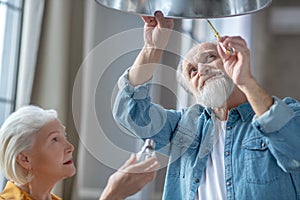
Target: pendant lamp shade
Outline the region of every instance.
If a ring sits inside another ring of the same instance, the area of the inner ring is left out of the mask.
[[[272,0],[95,0],[100,4],[106,7],[122,11],[142,15],[154,16],[155,11],[159,10],[162,11],[165,16],[172,18],[217,18],[235,16],[247,14],[258,11],[267,7],[271,4]]]

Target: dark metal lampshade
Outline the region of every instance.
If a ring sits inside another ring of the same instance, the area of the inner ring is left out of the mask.
[[[273,0],[96,0],[97,2],[106,7],[126,12],[138,14],[143,15],[149,15],[154,16],[155,11],[159,10],[163,12],[165,16],[176,18],[216,18],[234,16],[246,14],[258,11],[270,5]]]

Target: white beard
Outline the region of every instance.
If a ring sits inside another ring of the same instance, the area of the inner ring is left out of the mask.
[[[223,105],[232,93],[232,92],[234,88],[234,84],[232,80],[226,75],[223,74],[222,76],[218,77],[215,79],[208,80],[203,87],[198,89],[194,94],[197,102],[201,105],[206,107],[219,108]]]

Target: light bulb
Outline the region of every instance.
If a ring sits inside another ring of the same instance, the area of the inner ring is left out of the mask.
[[[155,144],[154,140],[150,139],[146,139],[143,146],[139,152],[137,153],[136,158],[137,156],[137,161],[140,162],[141,162],[148,159],[148,158],[155,157],[156,157],[155,150],[154,152]]]

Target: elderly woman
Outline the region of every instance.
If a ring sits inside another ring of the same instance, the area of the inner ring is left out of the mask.
[[[0,129],[0,167],[5,177],[9,180],[4,190],[0,195],[0,199],[37,200],[53,200],[62,199],[51,193],[51,190],[58,181],[73,176],[76,172],[72,157],[74,146],[66,140],[65,128],[58,119],[56,111],[52,110],[47,110],[34,106],[25,106],[9,116]],[[147,183],[154,178],[159,165],[155,158],[149,159],[141,163],[136,163],[136,159],[133,155],[120,169],[109,178],[108,184],[104,190],[100,199],[122,199],[137,192]],[[129,173],[134,171],[140,171],[144,173]]]

